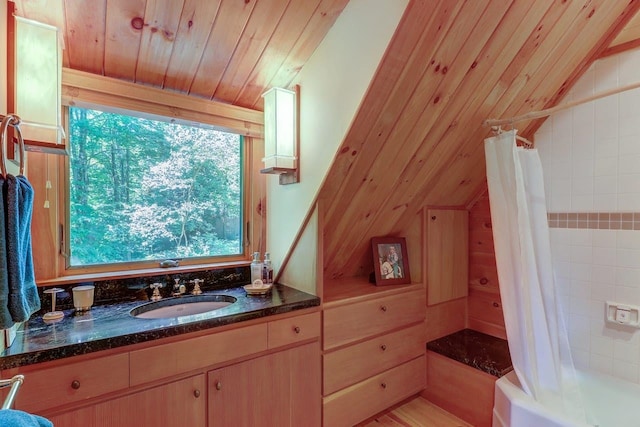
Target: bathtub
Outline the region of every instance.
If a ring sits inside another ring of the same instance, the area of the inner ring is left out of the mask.
[[[585,406],[590,412],[596,422],[592,424],[573,421],[562,414],[553,411],[543,406],[524,393],[514,371],[497,380],[495,387],[495,399],[493,411],[493,427],[579,427],[596,426],[601,427],[640,426],[640,385],[604,375],[578,371],[577,375],[583,396]]]

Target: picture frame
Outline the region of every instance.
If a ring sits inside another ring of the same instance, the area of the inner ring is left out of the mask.
[[[407,252],[406,241],[404,237],[373,237],[371,241],[373,256],[375,279],[376,286],[387,285],[410,284],[411,282],[408,257]]]

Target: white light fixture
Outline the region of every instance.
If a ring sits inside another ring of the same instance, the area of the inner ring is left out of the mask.
[[[58,36],[58,28],[16,16],[15,17],[15,64],[14,79],[15,112],[22,120],[21,129],[24,139],[42,142],[55,143],[60,143],[63,136],[61,125],[61,52]]]
[[[263,160],[266,166],[260,173],[280,175],[280,184],[289,184],[299,182],[298,153],[298,119],[297,92],[280,88],[273,88],[263,94],[264,102],[264,126],[265,156]]]

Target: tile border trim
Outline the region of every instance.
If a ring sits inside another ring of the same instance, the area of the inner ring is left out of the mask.
[[[640,212],[551,212],[547,214],[549,228],[597,229],[618,230],[640,230]]]

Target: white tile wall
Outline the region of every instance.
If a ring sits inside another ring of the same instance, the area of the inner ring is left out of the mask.
[[[544,170],[548,212],[640,212],[640,89],[611,96],[561,112],[550,117],[535,135],[535,144],[539,151]],[[609,300],[627,304],[640,305],[640,231],[551,228],[550,232],[556,280],[567,323],[570,344],[576,366],[608,374],[634,382],[640,383],[640,330],[605,323],[605,301]],[[636,50],[599,60],[582,76],[565,100],[578,100],[609,89],[638,82],[640,78],[640,50]]]

